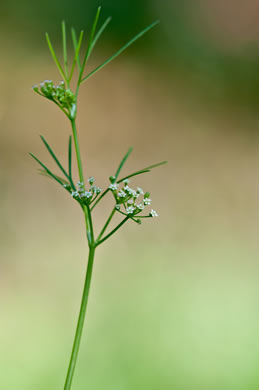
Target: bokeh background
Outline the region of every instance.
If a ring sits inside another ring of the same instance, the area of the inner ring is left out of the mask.
[[[180,1],[136,0],[72,1],[49,0],[27,1],[10,0],[1,4],[0,25],[1,66],[0,123],[1,188],[0,195],[0,390],[62,390],[75,329],[87,258],[84,224],[79,208],[55,183],[37,174],[37,166],[27,153],[32,151],[52,168],[52,162],[39,138],[43,134],[65,164],[69,124],[55,106],[32,92],[31,86],[45,79],[60,80],[45,43],[44,32],[48,31],[60,53],[60,23],[64,18],[68,25],[88,31],[97,6],[102,5],[101,21],[111,14],[113,18],[89,65],[92,69],[157,17],[162,22],[126,52],[85,84],[81,91],[78,123],[84,166],[87,176],[96,176],[97,184],[104,188],[122,156],[130,145],[135,149],[125,168],[125,173],[165,159],[169,164],[131,181],[152,193],[153,206],[160,216],[141,225],[129,224],[101,247],[97,253],[86,325],[73,385],[74,390],[158,390],[254,390],[259,388],[258,360],[259,356],[259,269],[258,264],[259,168],[259,7],[256,1],[190,0]],[[94,214],[98,229],[110,210],[109,200]]]

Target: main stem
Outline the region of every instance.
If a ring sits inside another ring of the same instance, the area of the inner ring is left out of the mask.
[[[71,119],[70,118],[72,128],[72,132],[74,141],[76,156],[77,160],[78,170],[80,181],[82,184],[83,182],[83,188],[85,188],[84,177],[82,163],[80,151],[78,138],[76,125],[75,118]],[[86,227],[87,237],[89,245],[93,245],[94,241],[94,238],[92,224],[90,211],[89,207],[85,206],[84,205],[83,209],[85,217]]]
[[[93,268],[94,256],[96,247],[94,241],[94,234],[92,220],[90,211],[89,206],[84,206],[83,209],[85,217],[86,229],[87,236],[89,248],[89,254],[84,286],[80,309],[77,325],[73,346],[65,383],[64,390],[70,390],[76,365],[80,344],[85,318],[88,300]],[[82,183],[85,188],[83,171],[78,139],[76,126],[75,119],[71,119],[71,123],[75,147],[80,182]]]
[[[64,390],[70,390],[75,369],[81,339],[85,318],[91,281],[93,266],[94,257],[95,251],[95,247],[90,247],[88,260],[88,264],[86,274],[85,281],[82,298],[79,315],[74,342],[70,360]]]
[[[71,123],[73,136],[75,147],[76,154],[77,160],[78,169],[80,181],[81,182],[84,184],[84,178],[82,164],[80,152],[78,137],[77,132],[76,126],[75,119],[71,119]]]

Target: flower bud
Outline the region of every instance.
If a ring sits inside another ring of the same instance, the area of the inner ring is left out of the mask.
[[[116,179],[115,176],[110,176],[109,179],[112,184],[114,183]]]

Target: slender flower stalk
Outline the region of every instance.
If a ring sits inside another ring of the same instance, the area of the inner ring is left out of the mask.
[[[96,33],[101,9],[99,6],[94,20],[82,61],[81,56],[84,32],[81,31],[78,40],[75,30],[71,28],[71,34],[74,50],[74,55],[70,70],[69,67],[67,45],[67,34],[65,22],[62,22],[63,66],[59,60],[52,45],[49,35],[45,36],[53,59],[62,78],[61,82],[56,86],[50,79],[32,87],[35,92],[56,104],[70,121],[72,136],[69,136],[68,147],[68,169],[64,168],[51,147],[42,135],[41,139],[63,176],[54,173],[32,153],[29,153],[41,167],[40,173],[54,180],[66,190],[81,208],[84,215],[86,233],[89,249],[85,280],[79,314],[72,351],[65,381],[64,390],[70,390],[75,370],[86,314],[94,262],[96,248],[112,236],[128,221],[132,221],[140,225],[142,218],[150,218],[159,216],[153,208],[148,214],[144,214],[145,208],[151,204],[150,193],[143,191],[139,186],[135,189],[129,187],[129,179],[150,172],[153,168],[163,165],[166,161],[151,165],[120,178],[121,170],[132,152],[132,146],[127,150],[113,176],[109,176],[109,183],[103,192],[100,187],[96,186],[94,177],[89,177],[88,181],[85,181],[84,173],[76,124],[77,110],[77,104],[80,87],[85,81],[109,63],[159,22],[154,22],[139,33],[114,54],[88,74],[85,74],[86,66],[94,48],[111,19],[107,18]],[[111,212],[96,239],[94,233],[94,225],[92,215],[94,209],[107,194],[112,194],[113,203]],[[79,181],[75,184],[72,174],[72,138],[76,157]],[[123,216],[122,220],[107,233],[113,218],[116,213]],[[78,72],[75,93],[70,88],[70,84],[75,74],[76,67]]]
[[[112,211],[106,222],[99,235],[96,241],[97,242],[99,242],[107,228],[111,221],[116,211],[116,207],[115,206],[112,210]]]

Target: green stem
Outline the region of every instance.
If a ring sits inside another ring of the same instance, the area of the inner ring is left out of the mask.
[[[114,207],[113,209],[104,226],[99,235],[97,239],[97,243],[100,240],[108,226],[116,210]]]
[[[79,350],[80,344],[84,323],[88,300],[91,281],[92,276],[93,264],[94,260],[95,248],[96,247],[92,246],[89,251],[88,263],[87,268],[84,287],[83,292],[80,310],[78,320],[74,341],[72,352],[68,369],[65,383],[64,390],[70,390],[72,382]]]
[[[102,239],[98,241],[97,239],[96,241],[96,246],[100,245],[102,243],[106,240],[118,230],[129,218],[128,216],[124,218],[113,230]]]
[[[84,185],[84,178],[82,164],[80,151],[78,138],[76,126],[75,119],[70,119],[71,121],[72,130],[74,142],[76,154],[78,167],[80,182],[82,182]]]
[[[88,243],[90,248],[93,244],[94,246],[94,233],[92,220],[91,213],[89,206],[88,205],[83,207],[85,218],[87,234]]]
[[[91,211],[92,211],[102,198],[108,193],[109,189],[106,189],[99,197],[98,199],[97,197],[97,199],[93,205],[92,204]]]
[[[79,174],[80,182],[83,183],[83,188],[85,188],[83,170],[81,157],[78,138],[76,125],[75,120],[76,119],[69,119],[71,120],[72,130],[75,148],[77,160],[78,170]],[[89,246],[92,246],[94,242],[94,237],[92,221],[91,214],[89,206],[83,206],[83,209],[85,217],[86,229]]]
[[[94,241],[94,234],[92,221],[91,214],[89,206],[83,206],[84,217],[85,215],[86,230],[89,248],[89,255],[84,287],[76,331],[73,346],[65,383],[64,390],[70,390],[76,365],[80,344],[83,329],[85,318],[88,300],[91,281],[92,275],[94,256],[96,247]],[[70,118],[76,153],[79,176],[80,180],[83,184],[83,188],[85,188],[83,171],[76,126],[75,119]]]

